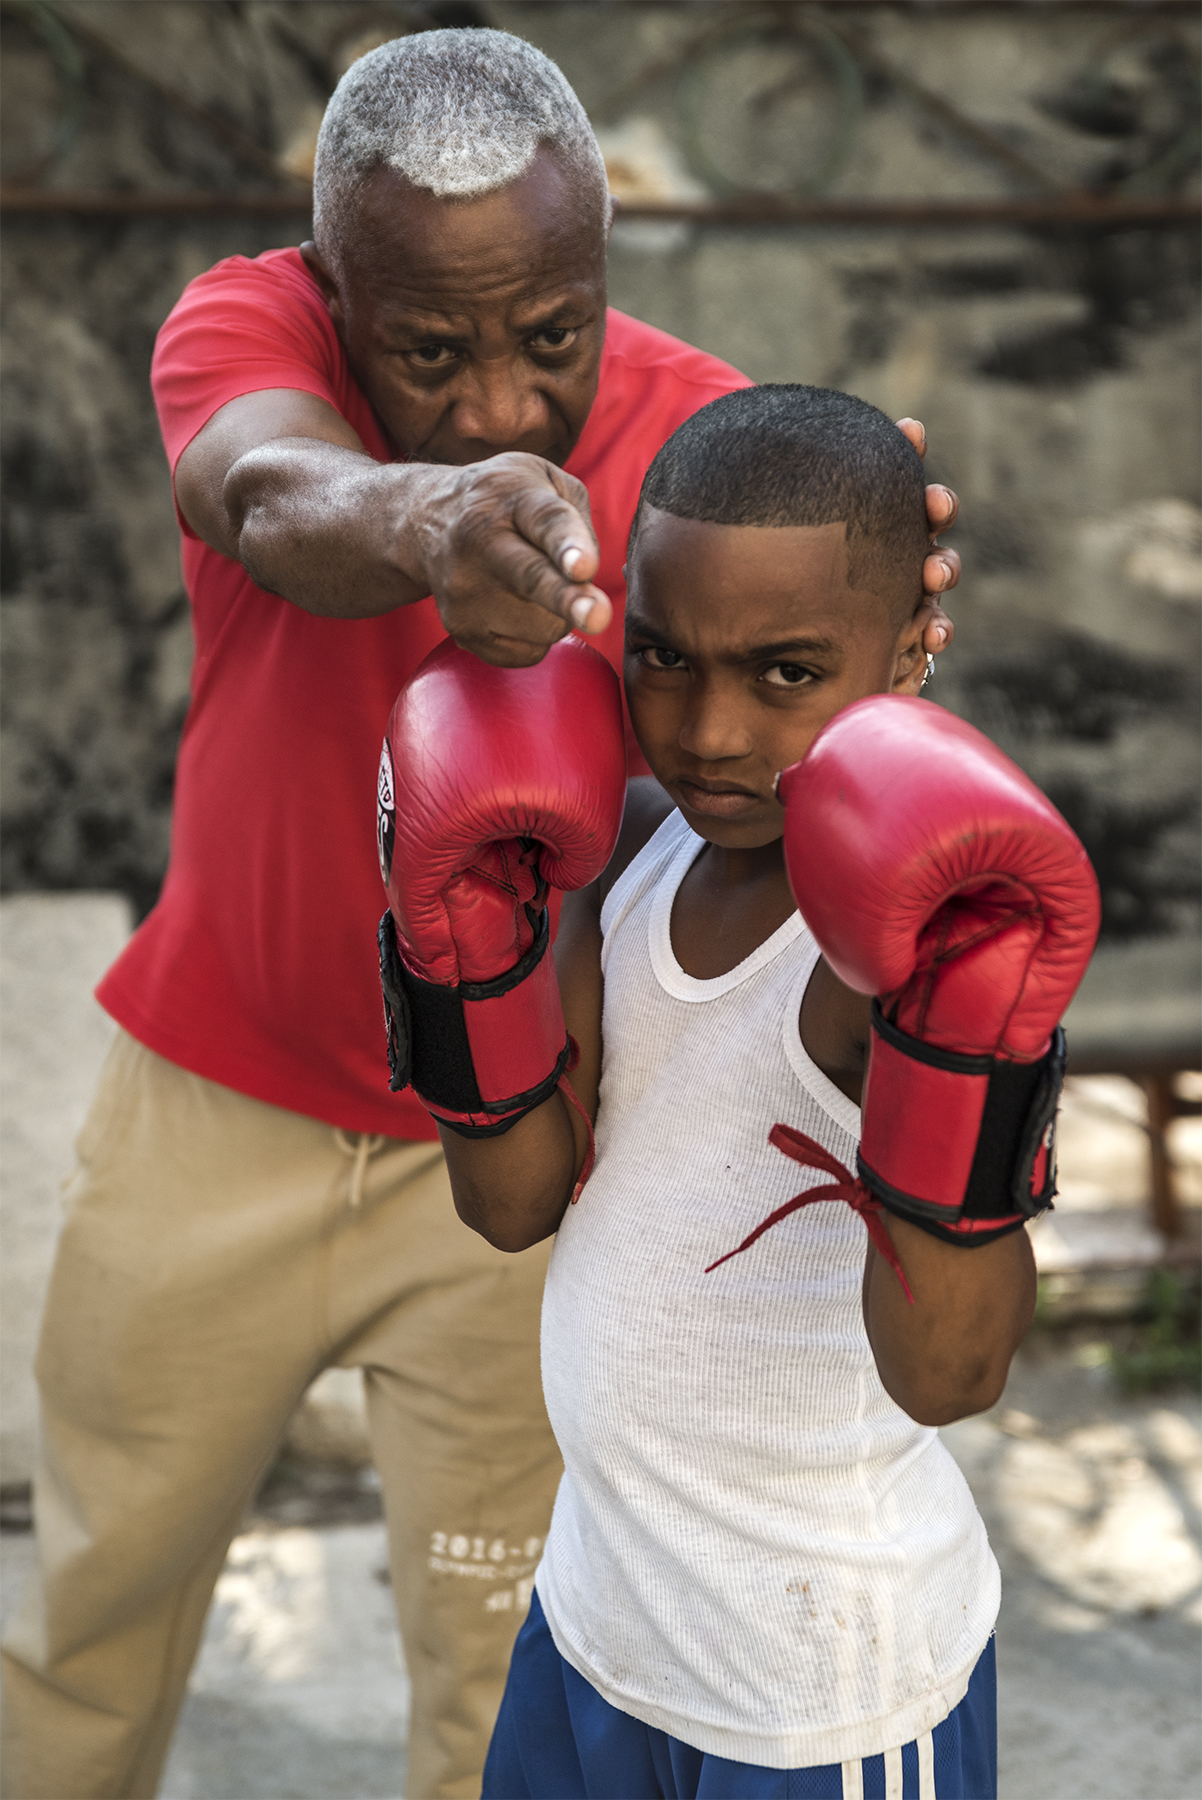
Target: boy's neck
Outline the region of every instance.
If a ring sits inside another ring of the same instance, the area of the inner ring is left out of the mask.
[[[705,869],[705,884],[730,892],[743,888],[751,888],[779,876],[786,881],[782,836],[765,845],[751,848],[729,848],[707,841],[694,863],[694,869]]]
[[[683,971],[697,979],[713,979],[738,966],[788,919],[795,909],[785,870],[782,839],[752,849],[731,849],[707,842],[682,881],[672,909],[671,936],[674,953]]]

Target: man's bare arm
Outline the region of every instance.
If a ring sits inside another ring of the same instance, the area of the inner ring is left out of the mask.
[[[298,390],[272,389],[239,397],[220,409],[185,450],[176,468],[176,497],[188,525],[211,547],[240,562],[259,585],[316,614],[346,618],[375,617],[433,593],[449,634],[493,664],[520,667],[535,661],[572,627],[595,634],[613,617],[609,600],[592,583],[599,559],[583,485],[542,458],[515,451],[464,466],[375,462],[343,417],[324,400]]]

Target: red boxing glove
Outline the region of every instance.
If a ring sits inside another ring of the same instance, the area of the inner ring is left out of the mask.
[[[551,1094],[569,1066],[570,1050],[549,943],[548,886],[574,890],[596,878],[612,855],[623,812],[626,775],[623,716],[618,680],[606,660],[579,640],[568,636],[533,667],[508,670],[487,665],[448,638],[430,654],[400,692],[392,712],[380,762],[377,841],[390,904],[379,933],[392,1090],[411,1085],[431,1114],[467,1136],[501,1134]]]
[[[906,696],[875,696],[848,705],[822,729],[803,760],[781,774],[778,790],[786,809],[784,852],[793,893],[829,964],[847,985],[876,999],[857,1168],[871,1199],[939,1237],[966,1246],[992,1241],[1049,1207],[1055,1190],[1054,1121],[1064,1067],[1064,1036],[1059,1024],[1091,957],[1101,918],[1097,883],[1083,848],[1065,821],[1027,777],[977,730],[934,704]]]

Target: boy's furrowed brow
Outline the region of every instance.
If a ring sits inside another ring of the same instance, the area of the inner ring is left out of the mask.
[[[637,635],[666,645],[668,640],[666,634],[653,625],[628,603],[625,612],[625,632],[628,637]]]
[[[799,635],[785,640],[743,647],[738,645],[723,652],[725,659],[734,662],[783,661],[804,656],[829,655],[839,652],[840,646],[836,639],[818,635]],[[648,621],[635,609],[628,605],[625,620],[627,637],[640,637],[666,646],[669,642],[668,635]]]
[[[826,655],[836,652],[839,646],[835,639],[819,636],[800,636],[781,641],[753,646],[737,651],[733,660],[750,662],[754,661],[787,660],[791,657],[810,655]]]

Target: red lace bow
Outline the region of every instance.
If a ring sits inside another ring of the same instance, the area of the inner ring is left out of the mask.
[[[837,1178],[835,1182],[803,1191],[770,1213],[737,1247],[707,1267],[707,1273],[746,1250],[773,1226],[795,1211],[818,1201],[843,1200],[862,1217],[873,1245],[897,1275],[909,1304],[914,1305],[912,1293],[882,1216],[882,1206],[872,1196],[865,1184],[813,1139],[779,1122],[770,1131],[769,1140],[777,1149],[803,1167],[818,1169]]]

